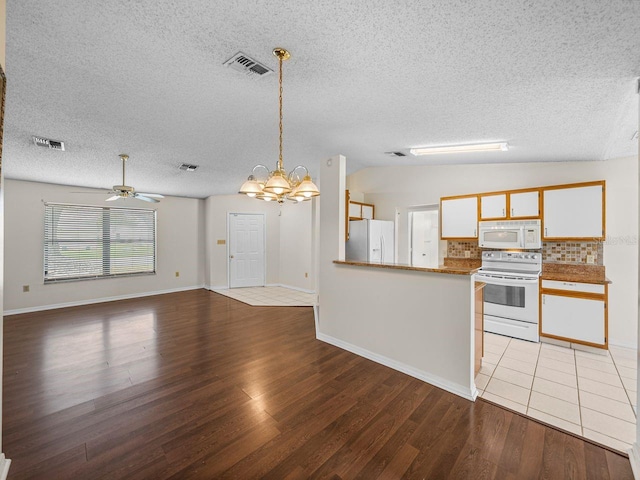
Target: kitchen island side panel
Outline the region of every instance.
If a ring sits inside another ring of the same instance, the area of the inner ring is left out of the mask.
[[[475,391],[473,384],[473,305],[472,301],[473,285],[472,276],[409,271],[329,264],[324,266],[320,284],[320,316],[318,326],[318,338],[358,353],[467,398],[473,398]]]

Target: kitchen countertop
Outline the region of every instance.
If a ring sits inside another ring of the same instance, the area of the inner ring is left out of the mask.
[[[389,269],[395,269],[413,271],[438,273],[458,275],[471,275],[477,272],[479,267],[459,266],[450,266],[442,265],[436,268],[417,267],[406,264],[384,263],[386,264],[357,261],[352,261],[348,260],[342,261],[338,260],[334,260],[334,264],[347,265],[369,267]]]
[[[605,276],[605,266],[587,265],[579,265],[561,264],[547,263],[543,265],[541,277],[542,280],[548,280],[574,282],[594,284],[608,284],[613,283]]]

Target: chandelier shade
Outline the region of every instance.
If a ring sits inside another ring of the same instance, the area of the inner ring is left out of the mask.
[[[275,48],[272,53],[278,58],[279,64],[279,155],[275,170],[271,171],[265,166],[260,164],[255,166],[252,173],[240,188],[239,193],[261,200],[282,203],[286,200],[291,200],[297,202],[307,201],[316,196],[320,195],[319,189],[313,182],[306,167],[299,165],[288,173],[284,170],[283,153],[283,99],[282,62],[290,58],[290,54],[287,50],[280,48]],[[257,170],[264,170],[265,175],[258,175]],[[304,176],[299,172],[304,170]]]

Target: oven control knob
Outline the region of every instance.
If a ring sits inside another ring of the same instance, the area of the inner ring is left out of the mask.
[[[536,255],[531,255],[531,257],[530,258],[535,260],[537,258]]]
[[[529,255],[524,255],[524,259],[528,259],[531,258]]]

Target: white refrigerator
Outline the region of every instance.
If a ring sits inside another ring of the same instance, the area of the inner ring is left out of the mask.
[[[377,263],[394,263],[394,256],[395,252],[394,241],[394,236],[395,230],[393,221],[373,220],[363,219],[365,220],[353,220],[349,222],[349,239],[346,243],[346,260],[363,261]]]

